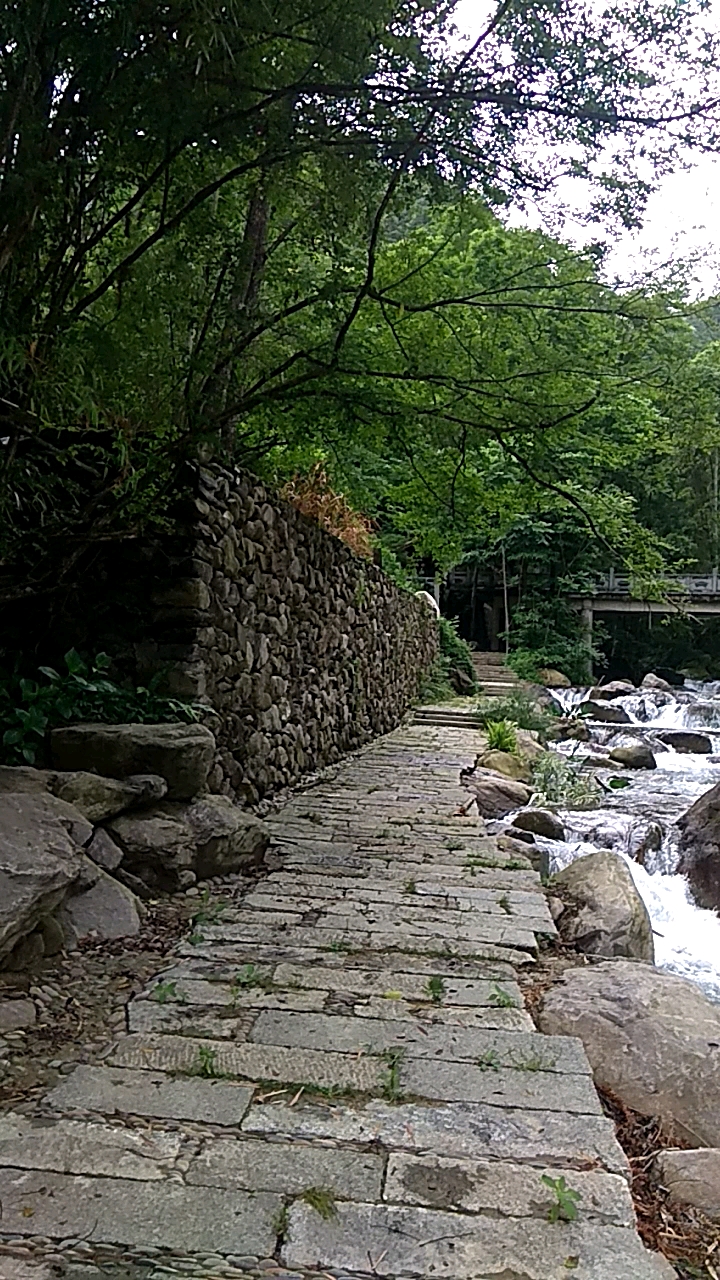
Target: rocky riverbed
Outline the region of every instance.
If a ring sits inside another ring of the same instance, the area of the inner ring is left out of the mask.
[[[624,859],[651,918],[655,947],[655,963],[661,968],[692,979],[712,998],[720,1002],[720,920],[715,910],[698,906],[682,868],[682,819],[695,802],[720,782],[720,682],[704,683],[687,681],[682,688],[624,687],[620,681],[604,690],[562,689],[551,691],[564,713],[581,726],[584,742],[570,736],[552,744],[552,748],[575,763],[582,763],[604,791],[600,807],[588,809],[564,808],[558,812],[565,829],[565,841],[536,837],[549,859],[550,871],[558,871],[580,857],[601,850],[612,850]],[[610,756],[642,745],[653,755],[655,768],[628,768]]]

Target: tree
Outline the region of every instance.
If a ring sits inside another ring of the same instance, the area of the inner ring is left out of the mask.
[[[613,206],[627,221],[635,218],[646,187],[637,177],[637,162],[668,166],[682,145],[716,146],[715,40],[699,30],[700,4],[622,4],[604,13],[576,1],[506,0],[468,51],[457,53],[449,41],[453,6],[424,0],[353,0],[248,6],[237,0],[101,0],[8,0],[0,5],[0,201],[0,426],[3,456],[0,501],[4,563],[25,564],[34,590],[66,581],[98,538],[126,536],[160,514],[176,467],[205,438],[251,462],[286,439],[285,419],[316,394],[324,405],[331,382],[349,388],[354,348],[370,307],[387,326],[392,318],[375,276],[387,246],[419,206],[452,202],[471,189],[495,206],[546,186],[560,169],[593,179],[604,211]],[[600,161],[616,150],[606,173]]]

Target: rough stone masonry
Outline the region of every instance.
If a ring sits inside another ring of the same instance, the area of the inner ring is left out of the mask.
[[[5,1280],[236,1280],[379,1277],[388,1280],[669,1280],[675,1272],[663,1259],[644,1250],[636,1231],[625,1159],[600,1105],[580,1041],[538,1034],[524,1008],[516,971],[533,963],[539,935],[555,932],[539,878],[524,857],[503,852],[476,817],[459,815],[459,770],[474,762],[477,732],[415,724],[377,740],[272,815],[266,876],[247,894],[204,922],[177,949],[166,970],[128,1009],[127,1031],[99,1059],[91,1053],[46,1096],[0,1119],[0,1275]],[[555,1220],[559,1178],[580,1196],[575,1221]]]

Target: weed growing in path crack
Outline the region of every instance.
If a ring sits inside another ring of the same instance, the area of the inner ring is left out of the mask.
[[[208,1078],[215,1078],[221,1074],[217,1068],[217,1050],[207,1045],[199,1045],[197,1053],[197,1061],[190,1074]]]
[[[403,892],[407,894],[415,894],[417,891],[416,884],[415,880],[409,880],[405,882],[403,888]]]
[[[200,897],[200,905],[198,910],[194,913],[192,918],[194,924],[213,924],[222,920],[227,907],[227,903],[219,901],[211,901],[209,889],[204,889]]]
[[[272,1228],[275,1234],[278,1238],[279,1243],[283,1243],[289,1227],[289,1213],[287,1205],[282,1205],[275,1215],[272,1221]]]
[[[195,931],[189,936],[188,940],[189,944],[193,946],[201,945],[205,940],[204,936],[200,931]]]
[[[502,988],[497,984],[495,984],[489,996],[489,1002],[493,1007],[500,1008],[518,1008],[518,1005],[512,994]]]
[[[392,1102],[399,1101],[402,1097],[400,1085],[400,1068],[407,1051],[403,1048],[386,1049],[380,1056],[389,1068],[383,1080],[383,1094],[387,1101]]]
[[[578,1209],[575,1202],[583,1198],[581,1194],[567,1186],[564,1176],[553,1178],[545,1173],[541,1178],[541,1182],[555,1194],[555,1201],[551,1206],[548,1213],[548,1222],[555,1223],[559,1221],[572,1222],[578,1218]]]
[[[501,908],[502,911],[509,915],[513,914],[511,906],[507,894],[503,894],[497,901],[497,905]]]
[[[477,1062],[479,1069],[485,1071],[491,1070],[499,1072],[501,1064],[496,1050],[487,1050]]]
[[[513,1052],[509,1056],[509,1060],[508,1065],[517,1070],[532,1072],[543,1071],[553,1071],[556,1065],[556,1059],[545,1056],[539,1052],[535,1052],[519,1058]]]
[[[331,1188],[320,1186],[309,1186],[302,1191],[300,1198],[319,1214],[326,1221],[331,1219],[337,1215],[337,1211],[334,1192]]]
[[[426,985],[426,992],[434,1004],[440,1005],[446,993],[445,981],[439,975],[432,975],[429,979]]]
[[[260,972],[254,964],[249,963],[242,966],[232,979],[230,984],[231,998],[233,1002],[237,1000],[241,992],[253,988],[259,988],[265,990],[272,988],[272,981],[269,976]]]
[[[150,998],[157,1003],[163,1004],[169,1001],[176,1001],[179,999],[175,981],[165,981],[157,984],[150,994]]]
[[[331,942],[329,946],[329,949],[334,952],[343,952],[351,950],[351,944],[349,940],[345,939],[338,939]]]

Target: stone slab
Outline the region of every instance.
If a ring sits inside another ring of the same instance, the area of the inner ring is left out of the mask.
[[[601,1106],[590,1075],[563,1075],[541,1070],[483,1069],[468,1062],[437,1062],[421,1058],[410,1058],[401,1062],[399,1068],[399,1089],[401,1093],[442,1101],[481,1102],[508,1107],[559,1111],[587,1115],[601,1114]]]
[[[116,1113],[180,1119],[219,1125],[239,1125],[252,1099],[253,1090],[245,1085],[237,1085],[226,1081],[193,1078],[175,1079],[159,1072],[125,1070],[116,1068],[81,1065],[50,1092],[47,1098],[48,1104],[58,1110],[88,1110],[110,1115]]]
[[[476,944],[486,944],[535,951],[536,940],[533,932],[512,924],[507,916],[503,919],[487,916],[479,917],[475,926],[464,929],[440,925],[433,932],[426,926],[415,925],[401,920],[394,923],[387,919],[382,928],[371,923],[359,924],[356,918],[338,916],[333,923],[329,920],[309,928],[294,923],[292,913],[286,913],[274,923],[262,920],[261,913],[247,913],[253,917],[244,923],[199,926],[205,942],[270,941],[274,931],[282,927],[283,940],[299,945],[330,946],[334,943],[347,942],[353,951],[364,945],[380,949],[401,948],[410,952],[416,948],[421,951],[441,952],[445,945],[455,953],[473,955]]]
[[[54,1239],[81,1238],[92,1243],[101,1241],[136,1246],[162,1247],[197,1252],[255,1253],[262,1258],[274,1250],[276,1239],[274,1222],[282,1204],[281,1197],[271,1193],[226,1192],[218,1188],[186,1187],[178,1182],[151,1183],[114,1178],[70,1177],[53,1173],[0,1169],[0,1198],[3,1208],[3,1230],[18,1235],[44,1235]]]
[[[278,1100],[251,1105],[241,1127],[249,1134],[346,1143],[379,1144],[387,1149],[414,1152],[429,1151],[455,1158],[473,1157],[552,1165],[560,1168],[603,1169],[629,1178],[629,1167],[616,1139],[613,1123],[603,1115],[583,1115],[534,1109],[506,1109],[501,1106],[466,1103],[456,1104],[388,1103],[375,1099],[351,1107],[341,1103],[319,1104],[301,1099],[293,1108]]]
[[[177,1134],[156,1132],[152,1133],[99,1123],[63,1120],[37,1128],[25,1116],[10,1114],[0,1118],[0,1167],[52,1170],[59,1173],[127,1178],[145,1181],[162,1180],[173,1165],[180,1151],[181,1139]]]
[[[193,1160],[186,1175],[186,1183],[194,1185],[274,1191],[287,1195],[295,1195],[310,1187],[328,1187],[337,1199],[380,1200],[384,1163],[384,1156],[356,1150],[349,1150],[295,1143],[271,1143],[251,1140],[239,1141],[223,1138],[208,1142],[201,1154]]]
[[[274,972],[273,981],[279,984],[341,991],[382,998],[389,992],[400,992],[405,999],[429,1000],[427,977],[423,974],[396,969],[375,970],[346,967],[341,969],[320,965],[307,966],[281,963]],[[523,1003],[520,988],[514,980],[492,979],[461,979],[450,973],[445,972],[440,961],[435,971],[444,983],[443,1005],[476,1006],[493,1006],[499,991],[516,1001],[519,1008]]]
[[[430,1155],[414,1156],[397,1152],[390,1157],[383,1197],[386,1202],[415,1204],[437,1209],[460,1210],[473,1213],[488,1212],[501,1217],[530,1217],[546,1219],[557,1197],[542,1181],[543,1175],[555,1179],[558,1175],[557,1168],[516,1164],[508,1161],[462,1160]],[[578,1214],[582,1219],[629,1227],[635,1226],[633,1205],[627,1181],[615,1174],[568,1170],[565,1176],[567,1186],[579,1195]]]
[[[290,1208],[288,1230],[281,1255],[285,1265],[369,1271],[376,1276],[450,1277],[461,1280],[566,1280],[569,1274],[581,1280],[669,1280],[675,1273],[663,1259],[646,1252],[633,1229],[581,1222],[556,1224],[530,1219],[502,1219],[446,1213],[425,1209],[353,1204],[338,1205],[336,1216],[326,1221],[305,1204],[297,1202]]]
[[[220,1077],[239,1077],[252,1080],[314,1085],[324,1088],[348,1089],[363,1092],[380,1091],[387,1071],[387,1065],[379,1058],[247,1043],[235,1045],[221,1041],[197,1040],[172,1035],[162,1036],[129,1035],[119,1042],[110,1059],[114,1065],[193,1074],[213,1070]]]
[[[353,1004],[352,1009],[353,1016],[364,1018],[378,1018],[419,1022],[423,1025],[454,1025],[460,1027],[493,1029],[509,1031],[535,1031],[534,1025],[528,1013],[520,1008],[498,1008],[488,1007],[436,1006],[428,1003],[406,1002],[390,994],[385,997],[371,997],[362,1002]],[[337,997],[344,999],[341,991]]]
[[[394,1022],[389,1019],[356,1018],[313,1013],[299,1013],[264,1010],[259,1015],[250,1034],[254,1043],[284,1045],[289,1047],[325,1049],[349,1053],[369,1052],[378,1053],[400,1048],[413,1057],[431,1058],[437,1062],[477,1061],[484,1058],[492,1057],[493,1068],[518,1068],[526,1073],[556,1072],[591,1075],[591,1070],[580,1040],[557,1036],[551,1039],[536,1032],[508,1032],[420,1023]]]

